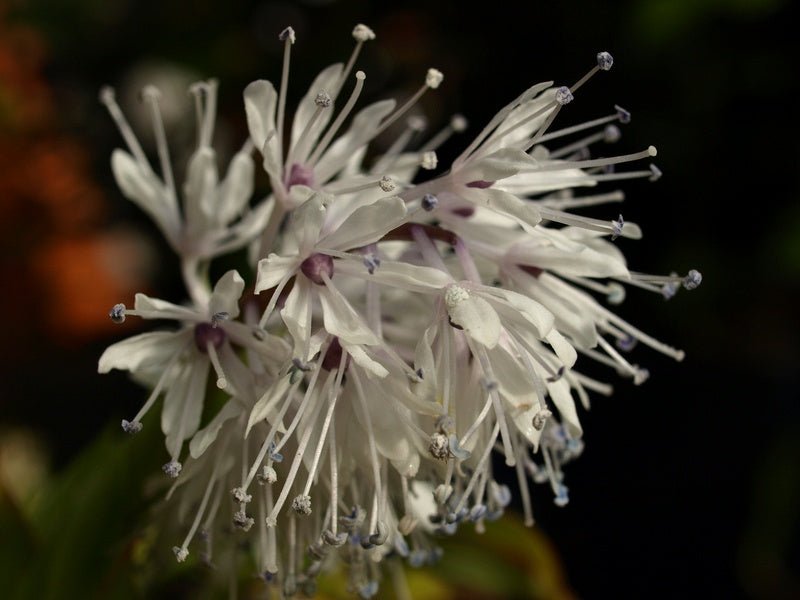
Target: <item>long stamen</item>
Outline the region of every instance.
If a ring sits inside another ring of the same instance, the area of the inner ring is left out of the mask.
[[[599,205],[624,201],[626,195],[621,191],[618,190],[610,193],[587,196],[583,196],[575,198],[546,198],[537,202],[537,206],[545,206],[559,210],[565,210]]]
[[[535,172],[556,171],[564,169],[586,169],[594,167],[602,167],[641,160],[650,157],[654,157],[658,154],[655,146],[650,146],[645,150],[635,153],[606,158],[578,161],[563,161],[555,163],[544,163],[535,167],[531,167],[523,169],[524,172]]]
[[[435,69],[429,69],[426,78],[425,82],[410,99],[384,120],[373,134],[373,137],[376,137],[385,130],[393,123],[408,111],[422,96],[428,89],[435,89],[439,87],[443,79],[442,73]]]
[[[164,125],[158,103],[161,95],[159,90],[153,86],[146,86],[142,92],[143,99],[149,104],[151,111],[153,123],[154,134],[163,177],[167,189],[173,198],[177,198],[177,194],[174,179]]]
[[[125,431],[133,433],[138,432],[141,428],[141,420],[155,402],[160,394],[165,384],[172,375],[172,368],[177,362],[188,345],[188,343],[174,354],[167,364],[147,400],[131,421],[123,420],[122,426]]]
[[[145,173],[151,173],[152,169],[133,131],[118,104],[116,100],[113,88],[107,86],[102,88],[99,96],[101,101],[106,107],[115,123],[133,156]]]
[[[344,369],[346,358],[346,353],[342,352],[339,368],[336,373],[330,373],[328,377],[336,377],[336,382],[329,395],[329,406],[325,416],[319,436],[319,440],[316,447],[306,483],[302,495],[307,496],[310,490],[322,452],[325,443],[328,430],[332,420],[334,408],[335,408],[339,394],[339,386],[341,382],[340,374]]]
[[[363,71],[357,71],[355,75],[356,79],[356,83],[346,104],[315,149],[307,162],[308,167],[312,167],[316,165],[322,155],[327,149],[339,129],[355,105],[362,90],[366,76]]]
[[[216,386],[220,389],[224,389],[227,387],[228,383],[221,365],[213,342],[209,341],[206,345],[206,349],[211,363],[217,376]]]
[[[371,418],[369,413],[363,388],[357,369],[352,369],[353,378],[354,380],[360,407],[363,414],[369,442],[369,449],[373,473],[376,496],[381,496],[381,481],[378,454],[373,431]],[[372,521],[377,522],[378,518],[377,511],[373,511]],[[375,524],[371,523],[370,532],[374,532]]]
[[[420,152],[425,152],[435,150],[439,148],[443,144],[455,133],[460,133],[467,129],[468,124],[466,119],[462,115],[458,114],[452,117],[448,125],[445,127],[420,148]]]
[[[472,475],[466,488],[453,512],[457,514],[463,509],[468,499],[470,494],[476,483],[478,476],[485,468],[489,457],[494,446],[494,443],[497,438],[500,431],[500,422],[497,421],[489,437],[488,442]]]
[[[278,102],[276,124],[278,144],[278,160],[279,164],[283,164],[283,140],[285,109],[288,84],[291,50],[291,46],[296,42],[296,36],[292,27],[287,27],[279,34],[279,39],[284,42],[284,54],[280,88]]]
[[[620,120],[619,112],[615,114],[584,122],[580,124],[560,129],[544,135],[539,139],[539,143],[544,143],[548,141],[573,134],[584,130],[593,128]]]
[[[357,42],[348,61],[343,70],[332,91],[332,98],[335,102],[343,86],[344,82],[350,73],[359,55],[363,45],[367,41],[374,40],[376,36],[370,28],[362,24],[355,25],[352,35]]]

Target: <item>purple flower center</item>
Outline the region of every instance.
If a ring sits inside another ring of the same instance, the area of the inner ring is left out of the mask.
[[[209,342],[217,349],[222,345],[226,338],[226,332],[220,327],[207,322],[201,322],[196,325],[194,329],[194,337],[197,348],[202,352],[206,353]]]
[[[333,260],[331,256],[315,253],[310,256],[301,263],[300,269],[303,274],[314,283],[320,285],[324,285],[323,273],[329,278],[332,278],[334,270]]]
[[[466,187],[473,188],[482,189],[486,189],[492,186],[495,183],[493,182],[482,180],[478,180],[466,183]]]
[[[314,174],[313,169],[298,163],[294,163],[290,168],[289,174],[285,181],[286,189],[289,190],[295,185],[303,185],[309,187],[314,187]]]
[[[331,371],[338,368],[340,363],[343,350],[337,337],[335,337],[330,344],[323,360],[321,364],[322,368],[328,371]],[[345,362],[345,368],[347,367],[348,357]]]
[[[466,206],[468,207],[463,207],[452,209],[452,213],[456,215],[464,218],[468,218],[472,216],[475,212],[475,208],[470,206]]]

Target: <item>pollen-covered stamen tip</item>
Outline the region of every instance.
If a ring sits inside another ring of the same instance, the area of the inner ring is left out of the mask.
[[[117,324],[120,324],[124,322],[126,318],[126,308],[125,304],[119,303],[114,305],[109,312],[109,316],[112,321]]]
[[[425,170],[432,170],[437,168],[438,162],[437,154],[433,151],[429,151],[422,154],[420,162],[420,166]]]
[[[701,284],[702,280],[702,275],[699,271],[692,269],[688,273],[682,282],[684,289],[689,290],[694,290]]]
[[[558,104],[562,106],[567,104],[571,102],[574,98],[573,94],[569,87],[565,86],[561,86],[556,90],[555,95],[555,100]]]
[[[544,427],[546,420],[552,416],[552,412],[547,409],[542,409],[533,417],[532,422],[533,428],[540,432]]]
[[[142,428],[142,423],[138,421],[130,421],[123,419],[121,422],[121,427],[125,433],[134,434],[140,432]]]
[[[302,494],[295,497],[292,502],[292,509],[298,514],[303,515],[307,515],[311,514],[312,510],[311,505],[311,497],[307,495],[302,495]]]
[[[294,30],[290,25],[283,30],[282,30],[278,36],[280,41],[287,41],[287,39],[290,44],[294,44],[296,41],[296,35]]]
[[[442,72],[434,68],[430,68],[427,72],[425,81],[425,85],[431,89],[435,89],[439,87],[443,80],[444,76]]]
[[[321,90],[316,96],[314,101],[315,105],[321,108],[325,108],[330,107],[332,103],[332,98],[325,90]]]
[[[187,548],[181,547],[176,546],[171,549],[175,555],[177,562],[184,562],[188,557],[189,553]]]
[[[612,235],[611,237],[612,241],[621,235],[625,223],[623,216],[620,214],[617,220],[614,220],[611,222],[612,226]]]
[[[219,324],[225,321],[230,320],[230,313],[224,311],[220,311],[211,316],[211,323],[212,327],[216,328]]]
[[[234,526],[243,531],[246,532],[252,527],[255,522],[253,518],[248,516],[244,511],[237,511],[233,516],[233,522]]]
[[[388,176],[384,176],[377,182],[382,191],[387,192],[387,193],[392,191],[396,188],[395,184],[392,179]]]
[[[421,201],[421,205],[424,211],[430,212],[434,210],[438,206],[439,202],[438,198],[432,194],[425,194]]]
[[[367,26],[363,24],[357,24],[352,31],[352,35],[355,40],[359,42],[364,42],[374,40],[376,36],[373,30]]]
[[[172,460],[162,466],[163,472],[169,477],[174,479],[178,477],[182,469],[182,464],[178,461]]]
[[[319,253],[315,253],[308,257],[301,263],[300,270],[309,280],[318,285],[324,285],[324,281],[323,274],[328,278],[332,278],[334,270],[334,262],[331,256]]]
[[[609,71],[613,65],[614,60],[612,55],[606,51],[602,51],[597,54],[597,64],[600,70]]]
[[[231,490],[231,495],[235,502],[242,504],[249,503],[252,499],[252,495],[248,494],[244,488],[240,487],[236,487]]]

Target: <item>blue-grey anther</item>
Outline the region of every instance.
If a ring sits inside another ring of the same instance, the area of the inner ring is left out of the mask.
[[[125,433],[134,434],[139,432],[142,428],[142,423],[138,421],[130,421],[123,419],[121,423],[122,428]]]
[[[439,201],[435,195],[431,194],[425,194],[422,199],[421,204],[423,210],[429,212],[434,210],[438,205]]]
[[[683,280],[682,284],[685,289],[690,290],[694,290],[701,284],[702,280],[702,275],[699,271],[692,269]]]
[[[574,98],[573,94],[569,88],[565,86],[562,86],[557,89],[555,93],[555,99],[557,103],[563,106],[571,102]]]
[[[182,469],[182,465],[179,461],[172,460],[162,466],[163,472],[168,476],[173,479],[178,477]]]
[[[368,254],[364,256],[362,261],[364,265],[367,269],[370,275],[374,274],[375,270],[380,266],[381,262],[380,258],[372,254]]]
[[[298,514],[303,515],[307,515],[311,514],[312,510],[311,505],[311,500],[310,496],[301,494],[295,497],[292,502],[292,509]]]
[[[554,503],[556,506],[563,507],[567,505],[569,501],[568,491],[567,487],[562,484],[559,484],[557,490],[556,495],[554,499]]]
[[[597,64],[600,69],[604,71],[609,71],[613,65],[614,60],[611,54],[607,52],[603,51],[597,54]]]
[[[617,114],[617,117],[620,123],[627,124],[631,121],[631,113],[625,109],[618,105],[615,105],[614,108]]]
[[[189,554],[188,550],[185,548],[176,546],[171,549],[175,555],[177,562],[184,562]]]
[[[342,546],[346,542],[348,537],[346,532],[339,532],[335,535],[331,530],[327,529],[322,534],[322,540],[327,544],[331,546],[337,547]]]
[[[252,496],[246,493],[246,492],[242,487],[237,487],[233,489],[232,488],[231,493],[233,498],[236,502],[241,504],[248,503],[252,500]]]
[[[245,532],[249,531],[255,522],[253,518],[246,515],[245,511],[237,511],[233,516],[233,525]]]
[[[637,344],[637,339],[634,337],[629,335],[622,338],[617,339],[615,344],[617,348],[625,352],[630,352]]]
[[[651,172],[651,176],[649,177],[649,181],[654,182],[660,179],[663,174],[661,170],[654,164],[649,164],[649,168]]]
[[[618,141],[621,137],[621,131],[616,125],[610,124],[604,128],[604,138],[603,138],[606,143],[614,143]]]
[[[611,239],[614,240],[621,235],[622,230],[625,224],[623,216],[620,214],[617,220],[612,221],[612,234]]]
[[[119,303],[114,305],[109,312],[109,316],[112,321],[117,324],[120,324],[124,322],[126,318],[126,313],[125,315],[126,308],[125,304]]]

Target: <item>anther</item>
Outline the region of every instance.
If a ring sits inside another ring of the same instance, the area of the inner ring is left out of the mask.
[[[273,467],[268,466],[264,465],[261,470],[257,475],[257,479],[260,484],[271,484],[277,482],[277,474]]]
[[[457,114],[452,117],[450,124],[454,132],[460,133],[464,131],[468,126],[468,121],[463,115]]]
[[[554,499],[554,504],[559,507],[563,507],[567,505],[569,501],[568,491],[567,487],[560,483],[556,491],[556,495]]]
[[[421,201],[421,205],[424,210],[428,212],[432,211],[438,206],[439,202],[438,198],[432,194],[425,194]]]
[[[185,561],[189,554],[188,549],[181,547],[176,546],[171,549],[175,555],[177,562],[181,563]]]
[[[622,230],[624,226],[624,220],[622,215],[620,214],[617,220],[614,220],[611,222],[612,226],[612,234],[611,239],[612,241],[621,235]]]
[[[612,56],[609,52],[602,51],[597,54],[597,64],[600,69],[604,71],[609,71],[612,66],[614,61]]]
[[[470,509],[469,514],[469,519],[474,522],[478,521],[483,518],[486,514],[487,510],[486,506],[482,504],[476,504]]]
[[[130,421],[123,419],[121,423],[122,428],[125,433],[134,434],[139,432],[142,428],[142,423],[136,420]]]
[[[663,174],[661,170],[654,164],[650,164],[649,167],[651,174],[648,181],[654,182],[660,179]]]
[[[338,547],[343,545],[347,540],[347,533],[341,532],[334,534],[330,529],[326,529],[322,534],[322,540],[327,544],[331,546]]]
[[[630,352],[637,344],[637,339],[631,335],[627,335],[627,336],[617,339],[615,343],[616,347],[624,352]]]
[[[182,469],[182,464],[176,460],[172,460],[162,466],[163,472],[169,477],[174,479],[178,477]]]
[[[618,105],[613,105],[617,115],[618,120],[623,124],[628,124],[631,120],[631,113]]]
[[[436,69],[432,68],[428,69],[425,80],[425,84],[428,88],[435,89],[439,87],[443,80],[444,76],[442,72]]]
[[[291,507],[298,514],[303,515],[307,515],[311,514],[312,510],[311,505],[311,497],[307,495],[300,494],[293,499]]]
[[[125,304],[119,303],[114,305],[109,312],[109,316],[112,321],[117,324],[120,324],[124,322],[126,318],[126,308]]]
[[[286,41],[288,40],[290,44],[294,44],[296,41],[296,35],[294,29],[290,26],[284,29],[278,36],[280,41]]]
[[[321,108],[325,108],[330,107],[332,103],[332,99],[330,95],[326,91],[322,90],[316,96],[314,101],[316,105]]]
[[[246,493],[246,491],[241,487],[236,487],[231,490],[231,494],[235,502],[241,504],[248,503],[252,500],[252,496]]]
[[[381,262],[380,258],[372,254],[368,254],[364,256],[362,261],[364,265],[367,269],[370,275],[374,274],[375,270],[380,266]]]
[[[369,536],[369,541],[372,545],[376,546],[380,546],[384,544],[388,537],[388,529],[382,521],[378,521],[377,526],[377,532]]]
[[[604,127],[603,138],[606,143],[614,143],[618,141],[621,137],[621,130],[615,125],[611,124]]]
[[[374,580],[371,580],[361,587],[358,591],[360,597],[364,600],[368,600],[376,595],[378,590],[378,582]]]
[[[552,416],[552,412],[547,409],[542,409],[533,417],[532,422],[533,428],[540,432],[544,427],[546,420]]]
[[[352,31],[352,35],[355,40],[359,42],[364,42],[374,40],[376,36],[373,30],[367,26],[363,24],[357,24]]]
[[[434,432],[431,436],[428,448],[431,455],[438,460],[446,462],[450,456],[448,436],[440,432]]]
[[[253,518],[246,515],[245,511],[237,511],[233,516],[233,522],[234,526],[241,530],[245,532],[249,531],[255,522]]]
[[[423,116],[417,115],[412,115],[406,121],[408,128],[417,133],[421,132],[425,130],[427,126],[427,120]]]
[[[566,86],[561,86],[556,90],[555,95],[555,99],[558,104],[563,106],[571,102],[574,98],[574,97],[570,89]]]
[[[562,378],[565,372],[565,368],[562,364],[558,369],[556,373],[552,375],[547,378],[547,382],[552,383],[556,382]]]
[[[273,462],[280,463],[283,461],[283,455],[275,451],[276,446],[277,447],[274,441],[270,443],[268,453],[269,457]]]
[[[420,165],[422,169],[427,170],[432,170],[436,168],[438,164],[437,154],[433,151],[429,151],[423,153],[421,157]]]
[[[211,317],[211,322],[212,326],[216,328],[220,323],[226,321],[230,319],[230,313],[223,311],[216,313]]]
[[[693,269],[688,272],[687,276],[683,279],[682,284],[685,290],[694,290],[701,284],[702,280],[702,274],[698,271]]]
[[[396,186],[391,178],[387,176],[383,176],[379,181],[378,184],[382,191],[386,192],[390,192],[394,190]]]

